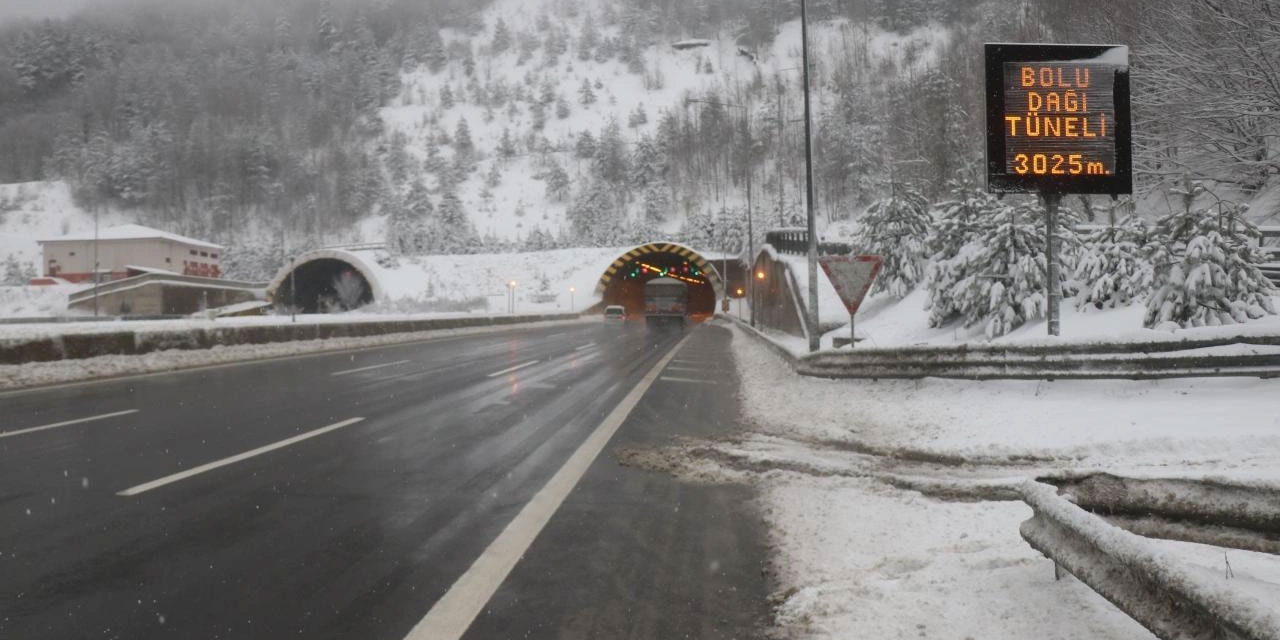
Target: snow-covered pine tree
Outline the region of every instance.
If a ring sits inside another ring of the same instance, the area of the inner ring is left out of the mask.
[[[578,159],[587,159],[595,156],[597,144],[595,138],[590,131],[584,131],[579,135],[575,145],[575,154]]]
[[[983,322],[985,335],[989,338],[1001,336],[1024,324],[1027,320],[1044,316],[1047,308],[1046,287],[1046,269],[1043,234],[1037,206],[1027,203],[1012,206],[997,201],[990,231],[969,241],[955,256],[948,260],[950,271],[958,276],[949,297],[952,308],[957,312],[966,328]]]
[[[555,111],[558,119],[567,119],[571,113],[568,101],[562,96],[558,96],[555,102]]]
[[[4,263],[4,274],[2,284],[9,286],[20,286],[26,284],[24,277],[22,266],[13,254],[9,254]]]
[[[509,129],[504,127],[498,146],[498,153],[502,158],[509,159],[515,156],[517,152],[515,142],[510,133]]]
[[[1257,266],[1265,259],[1253,242],[1261,236],[1259,230],[1244,217],[1248,206],[1217,198],[1200,183],[1187,179],[1182,186],[1171,191],[1182,200],[1183,208],[1158,220],[1153,240],[1145,250],[1155,267],[1155,281],[1147,302],[1144,326],[1154,328],[1171,323],[1184,327],[1214,326],[1244,322],[1277,312],[1271,298],[1278,292]],[[1204,195],[1212,197],[1216,202],[1204,207],[1195,203]]]
[[[633,129],[642,126],[648,122],[648,117],[641,102],[629,115],[628,118],[628,126]]]
[[[925,276],[926,242],[931,222],[927,202],[917,189],[907,184],[891,184],[890,195],[871,204],[862,217],[853,243],[861,253],[881,256],[884,260],[881,272],[873,286],[872,293],[887,292],[895,298],[902,298],[912,291]]]
[[[586,106],[594,103],[598,100],[589,80],[584,78],[578,92],[580,104]]]
[[[470,132],[469,126],[465,118],[460,118],[456,126],[455,132],[453,136],[453,144],[460,154],[466,154],[471,152],[474,147]]]
[[[1076,308],[1084,310],[1089,308],[1102,309],[1128,305],[1146,296],[1150,291],[1154,276],[1153,266],[1143,252],[1148,243],[1149,229],[1139,217],[1128,215],[1116,225],[1112,225],[1095,232],[1084,238],[1082,250],[1075,266],[1073,277],[1079,287],[1075,300]],[[1126,200],[1128,209],[1132,210],[1132,200]]]
[[[568,197],[571,187],[571,180],[569,175],[559,163],[552,161],[549,165],[544,173],[546,195],[553,200],[559,202]]]
[[[485,177],[485,186],[491,189],[496,188],[501,183],[502,175],[497,162],[491,162],[489,170]]]
[[[496,53],[501,53],[506,51],[511,45],[511,32],[503,19],[500,15],[495,23],[494,34],[492,44],[492,50]]]
[[[440,88],[440,103],[441,109],[446,110],[453,108],[455,105],[455,98],[451,87],[446,83]]]
[[[959,313],[954,297],[957,283],[963,276],[963,261],[955,260],[974,238],[990,228],[994,218],[1001,209],[1000,204],[993,195],[976,186],[963,175],[950,182],[952,198],[936,205],[933,214],[933,221],[927,241],[927,250],[931,257],[926,276],[929,290],[929,324],[933,327],[940,327],[952,321]]]

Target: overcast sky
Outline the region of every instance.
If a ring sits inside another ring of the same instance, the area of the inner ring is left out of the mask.
[[[29,18],[62,17],[75,10],[99,0],[0,0],[0,24],[16,19]]]

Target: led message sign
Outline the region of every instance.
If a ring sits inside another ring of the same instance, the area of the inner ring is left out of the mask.
[[[987,95],[987,173],[990,192],[1091,193],[1118,194],[1132,191],[1127,47],[1100,45],[1055,45],[989,44],[985,46]]]

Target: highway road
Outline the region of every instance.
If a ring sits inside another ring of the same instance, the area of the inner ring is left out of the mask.
[[[643,327],[584,324],[537,327],[0,394],[0,638],[587,638],[752,638],[766,621],[763,537],[746,488],[686,484],[666,475],[618,465],[617,447],[661,444],[676,435],[707,435],[733,428],[737,416],[728,329],[707,325],[680,333],[651,333]]]

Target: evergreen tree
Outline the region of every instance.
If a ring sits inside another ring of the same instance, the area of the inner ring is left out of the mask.
[[[469,154],[474,148],[473,142],[470,133],[469,126],[465,118],[460,118],[457,123],[453,137],[453,144],[460,154]]]
[[[569,175],[559,163],[552,162],[545,172],[544,176],[546,184],[546,196],[556,201],[562,201],[567,198],[570,192],[571,182]]]
[[[611,119],[601,133],[594,155],[596,171],[601,178],[613,184],[623,184],[629,169],[629,161],[618,121]]]
[[[453,92],[450,86],[446,83],[440,88],[440,103],[441,109],[446,110],[453,108],[455,105],[455,100]]]
[[[535,102],[531,107],[531,111],[532,121],[531,126],[533,131],[541,131],[545,129],[546,121],[546,108],[544,104],[540,102]]]
[[[1085,238],[1083,250],[1074,270],[1074,277],[1080,287],[1075,303],[1078,309],[1123,307],[1148,295],[1154,279],[1154,267],[1142,252],[1148,243],[1149,231],[1140,217],[1127,216],[1119,224],[1102,229]]]
[[[954,288],[944,293],[931,285],[931,293],[942,294],[942,299],[933,298],[930,317],[932,326],[940,326],[938,311],[952,310],[959,315],[966,328],[983,322],[985,335],[989,338],[1002,336],[1028,321],[1045,315],[1047,300],[1045,295],[1047,279],[1043,235],[1033,206],[1026,204],[1013,206],[997,201],[989,233],[970,241],[954,256],[940,265],[940,269],[954,276]]]
[[[496,188],[501,183],[502,175],[497,162],[490,163],[490,168],[485,178],[485,186],[491,189]]]
[[[13,254],[9,254],[6,259],[4,265],[4,274],[2,283],[6,286],[19,286],[27,284],[24,274],[22,266]]]
[[[1169,322],[1182,327],[1214,326],[1242,322],[1276,313],[1272,298],[1277,290],[1257,267],[1265,258],[1253,242],[1261,237],[1259,230],[1245,218],[1246,206],[1218,199],[1201,184],[1187,180],[1184,186],[1172,191],[1182,199],[1183,209],[1170,214],[1157,221],[1155,239],[1146,250],[1155,267],[1155,283],[1147,300],[1144,326],[1152,329]],[[1195,203],[1204,195],[1217,199],[1216,203],[1201,207]]]
[[[899,299],[907,295],[923,280],[926,254],[926,241],[931,220],[924,197],[914,188],[908,185],[891,185],[890,196],[875,202],[866,209],[854,242],[859,251],[865,254],[882,256],[883,260],[881,271],[874,283],[871,293],[888,292],[892,296]]]
[[[492,50],[496,53],[501,53],[507,51],[511,45],[511,34],[503,18],[499,16],[495,25],[492,46]]]
[[[517,151],[514,139],[510,136],[510,129],[504,128],[499,143],[498,152],[501,157],[509,159],[515,156]]]
[[[575,145],[575,154],[577,158],[584,159],[593,158],[596,154],[597,143],[593,135],[588,131],[583,131],[579,136]]]
[[[648,122],[648,119],[642,103],[641,103],[632,111],[628,118],[628,126],[633,129],[642,126]]]
[[[569,104],[563,96],[558,96],[555,102],[555,111],[558,119],[567,119],[571,113]]]
[[[588,79],[584,78],[578,92],[579,96],[579,103],[585,106],[596,102],[597,98],[591,84]]]
[[[673,207],[669,191],[664,185],[654,183],[645,189],[642,203],[644,220],[653,225],[657,225],[665,221],[673,212]]]

